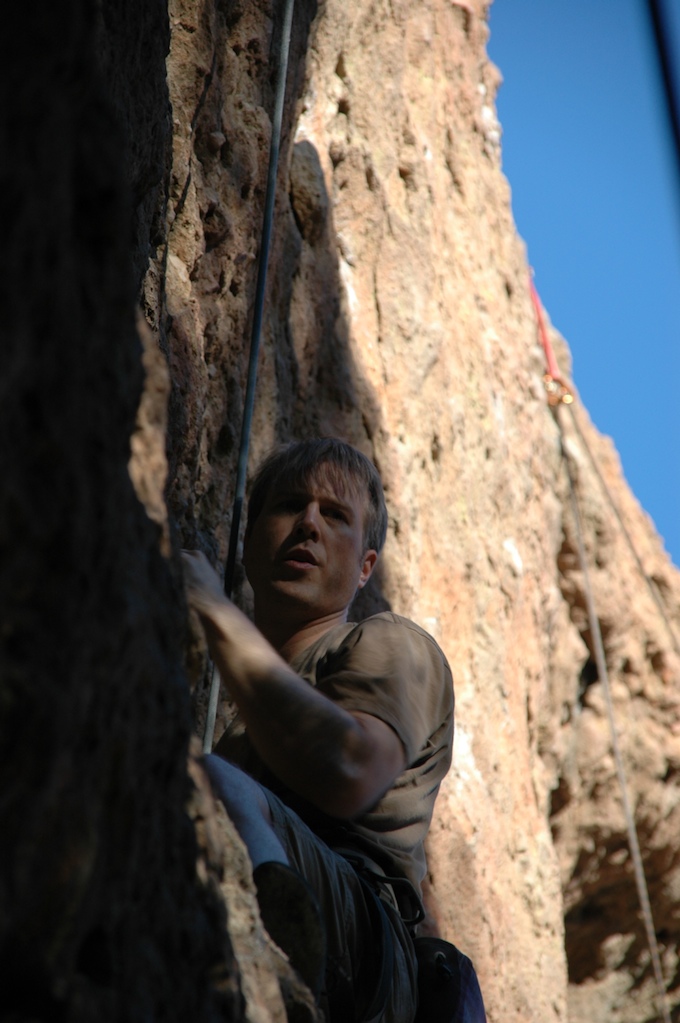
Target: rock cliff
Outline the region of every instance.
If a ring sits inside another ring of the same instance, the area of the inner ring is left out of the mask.
[[[492,1020],[644,1019],[653,998],[653,981],[635,891],[600,682],[596,678],[568,486],[555,417],[547,404],[525,252],[512,221],[494,102],[500,76],[486,58],[486,5],[433,0],[425,4],[327,2],[317,10],[297,5],[253,446],[254,459],[276,441],[318,432],[345,435],[373,457],[383,474],[390,507],[390,533],[375,603],[385,602],[431,629],[454,666],[458,706],[455,764],[442,793],[428,855],[445,933],[469,951],[479,968]],[[224,556],[261,215],[272,102],[270,53],[278,28],[275,7],[203,8],[177,1],[171,9],[170,87],[176,126],[170,209],[182,205],[171,225],[166,287],[170,360],[182,388],[169,502],[184,537]],[[668,979],[677,984],[678,784],[678,660],[673,641],[630,551],[581,438],[565,409],[560,413],[576,478],[598,616],[604,635],[621,738]],[[679,581],[646,517],[627,488],[611,442],[597,435],[577,400],[574,416],[670,619],[678,624]],[[564,375],[570,371],[566,345],[553,337]],[[158,325],[166,311],[155,304]]]
[[[137,415],[136,469],[148,496],[162,473],[163,372],[139,407],[144,373],[134,313],[171,136],[164,58],[170,36],[163,3],[96,5],[68,0],[17,7],[0,38],[0,200],[5,231],[2,251],[3,365],[0,406],[2,472],[0,606],[0,799],[0,956],[2,960],[1,1018],[8,1020],[240,1019],[243,1003],[219,888],[221,864],[196,837],[200,805],[188,779],[189,703],[182,668],[182,586],[176,567],[161,554],[162,533],[135,495],[127,465]],[[150,350],[147,366],[159,365],[157,347]]]
[[[251,461],[277,441],[317,433],[341,434],[374,458],[383,476],[390,510],[389,537],[380,573],[358,612],[388,605],[432,631],[448,655],[456,681],[457,719],[453,768],[441,791],[429,848],[430,881],[443,933],[471,955],[478,969],[491,1023],[638,1023],[655,1018],[653,973],[638,906],[601,680],[597,677],[565,457],[570,459],[623,756],[671,1003],[679,1011],[680,577],[624,479],[613,444],[596,433],[577,397],[572,412],[548,407],[524,247],[513,225],[494,103],[500,75],[486,57],[487,5],[480,0],[327,0],[296,3]],[[264,197],[280,4],[267,0],[172,0],[144,6],[104,0],[98,20],[87,3],[70,0],[37,35],[44,59],[33,80],[22,76],[22,52],[8,52],[4,63],[7,145],[1,147],[11,251],[20,255],[5,273],[9,360],[4,393],[3,612],[4,865],[2,938],[13,966],[13,1020],[61,1011],[65,1018],[139,1018],[145,1005],[153,1018],[280,1020],[291,983],[258,926],[244,854],[224,817],[216,817],[197,768],[187,819],[189,715],[182,682],[182,603],[175,556],[180,542],[225,560]],[[191,643],[187,659],[197,728],[206,702],[202,653]],[[134,321],[134,293],[146,266],[143,294],[146,389]],[[565,379],[570,369],[566,342],[550,331]]]

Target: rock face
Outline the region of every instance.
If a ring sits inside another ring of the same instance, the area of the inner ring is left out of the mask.
[[[0,894],[1,1016],[7,1020],[239,1020],[244,1008],[219,887],[222,865],[199,843],[191,821],[198,813],[186,768],[190,723],[180,641],[184,614],[181,582],[159,550],[162,534],[135,496],[127,466],[143,380],[141,347],[135,326],[136,295],[148,256],[151,224],[170,140],[164,62],[169,26],[162,3],[103,5],[99,21],[92,3],[67,0],[17,8],[0,44],[1,120],[3,365],[0,416],[2,424],[0,722],[1,765]],[[145,495],[152,511],[154,434],[165,411],[151,388],[138,416],[138,469],[148,483]]]
[[[390,507],[390,533],[381,574],[367,604],[392,607],[429,627],[449,655],[457,685],[457,735],[453,769],[442,791],[428,855],[445,934],[471,953],[480,971],[491,1021],[644,1020],[652,1014],[653,979],[637,901],[602,692],[596,673],[558,421],[547,404],[525,253],[512,221],[493,101],[500,77],[486,57],[486,4],[434,0],[421,4],[329,0],[317,10],[302,2],[296,10],[252,449],[254,461],[274,442],[315,433],[338,433],[372,455],[383,474]],[[166,338],[174,388],[170,432],[170,509],[184,539],[224,558],[259,245],[274,73],[269,58],[279,32],[279,5],[203,6],[173,0],[169,79],[175,128],[165,306],[152,297],[148,309]],[[678,630],[679,582],[650,523],[627,488],[611,443],[597,435],[577,401],[573,421],[565,407],[559,412],[574,472],[592,584],[604,639],[629,790],[636,813],[666,977],[677,986],[678,784],[678,654],[587,454],[590,448],[668,618]],[[564,376],[570,371],[567,346],[553,335]]]
[[[486,58],[486,4],[479,1],[297,0],[251,454],[254,463],[275,441],[324,432],[344,436],[372,456],[383,475],[390,511],[389,538],[380,574],[358,613],[388,605],[432,631],[449,657],[456,681],[457,725],[454,766],[442,789],[427,855],[443,933],[473,956],[492,1023],[636,1023],[655,1018],[653,974],[638,906],[601,680],[597,676],[565,456],[572,468],[587,561],[611,682],[615,716],[671,1003],[680,1004],[679,914],[680,868],[680,581],[648,519],[625,484],[613,445],[594,431],[581,405],[550,411],[523,247],[512,221],[493,100],[500,76]],[[216,815],[197,767],[185,772],[190,726],[181,647],[183,609],[175,555],[180,541],[225,560],[260,238],[281,4],[263,0],[155,0],[144,5],[103,0],[97,22],[86,0],[68,0],[35,28],[30,16],[3,56],[3,146],[7,363],[3,376],[2,621],[2,948],[11,979],[2,1009],[12,1017],[282,1020],[290,981],[257,925],[247,864],[228,822]],[[147,264],[142,306],[153,337],[143,357],[134,324],[135,289]],[[200,650],[189,648],[197,728],[206,698]],[[570,373],[567,345],[551,332],[564,377]]]

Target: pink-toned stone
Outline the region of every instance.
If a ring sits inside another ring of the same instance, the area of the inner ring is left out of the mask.
[[[450,658],[456,682],[457,733],[453,768],[442,789],[429,844],[431,883],[445,934],[471,955],[479,971],[491,1023],[632,1023],[650,1018],[653,995],[602,691],[588,667],[592,648],[573,516],[557,421],[546,402],[525,250],[513,224],[494,103],[500,75],[486,58],[487,4],[430,0],[421,4],[327,0],[310,29],[311,4],[297,6],[252,446],[253,461],[275,441],[327,431],[345,436],[374,457],[383,475],[390,509],[389,537],[374,601],[385,601],[431,630]],[[272,101],[268,62],[277,7],[265,3],[235,6],[228,24],[221,8],[172,0],[169,75],[175,129],[164,306],[158,298],[157,322],[167,335],[172,387],[169,428],[170,510],[185,542],[225,559],[259,241]],[[680,707],[677,645],[651,596],[583,443],[588,445],[677,636],[680,622],[680,578],[623,477],[612,442],[596,433],[577,397],[572,411],[558,411],[575,477],[590,577],[611,675],[615,712],[667,976],[678,972]],[[565,342],[550,329],[562,373],[569,380],[571,363]]]

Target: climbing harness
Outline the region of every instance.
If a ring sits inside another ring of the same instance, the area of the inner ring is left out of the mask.
[[[482,994],[472,961],[453,944],[438,937],[417,937],[414,941],[418,972],[418,1008],[414,1023],[486,1023],[486,1016]]]
[[[471,960],[450,942],[438,937],[415,937],[415,927],[424,920],[425,913],[419,895],[407,878],[386,876],[377,863],[358,850],[335,845],[334,850],[352,866],[364,888],[376,938],[381,949],[380,970],[370,1008],[365,1013],[364,1023],[381,1023],[393,981],[394,946],[395,940],[386,905],[399,914],[411,934],[417,970],[418,1006],[414,1023],[487,1023],[480,985]]]
[[[224,593],[231,598],[244,497],[250,436],[254,406],[259,348],[276,191],[276,186],[292,22],[294,0],[286,0],[283,16],[278,56],[278,65],[268,171],[252,330],[241,432],[228,552],[224,580]],[[203,753],[210,753],[212,749],[220,686],[219,674],[213,663],[203,746]]]
[[[548,398],[559,430],[561,449],[569,481],[570,501],[574,518],[580,567],[583,577],[588,619],[597,671],[604,695],[617,775],[621,791],[624,814],[636,884],[650,952],[657,991],[658,1004],[664,1023],[671,1023],[667,994],[638,837],[630,801],[626,776],[619,744],[603,641],[590,582],[574,473],[566,444],[561,412],[563,404],[568,406],[574,425],[576,421],[572,407],[573,397],[561,380],[545,325],[541,303],[531,280],[530,287],[537,318],[539,335],[546,354],[547,371],[545,381]],[[646,578],[642,565],[636,555],[637,563]],[[614,507],[609,491],[605,488],[608,498]],[[632,547],[632,542],[624,527],[628,542]],[[579,435],[586,448],[585,440],[580,430]],[[621,518],[617,510],[617,517],[622,526]],[[589,450],[590,460],[595,464]],[[598,470],[598,478],[603,482]]]

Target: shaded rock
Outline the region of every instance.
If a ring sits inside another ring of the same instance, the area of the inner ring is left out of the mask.
[[[72,1],[18,8],[0,43],[0,175],[5,244],[2,257],[3,355],[0,457],[2,461],[0,611],[0,714],[2,829],[0,844],[0,941],[3,1017],[16,1020],[240,1019],[240,1000],[220,893],[198,876],[199,845],[186,809],[191,790],[185,764],[190,731],[189,704],[182,669],[183,596],[177,574],[159,551],[159,525],[150,520],[134,492],[128,471],[131,438],[142,391],[143,371],[135,312],[142,268],[146,265],[160,173],[170,143],[163,61],[169,26],[162,3],[101,5]],[[162,401],[143,405],[138,423],[156,427],[155,473],[155,510],[161,518],[158,436],[162,427]]]

